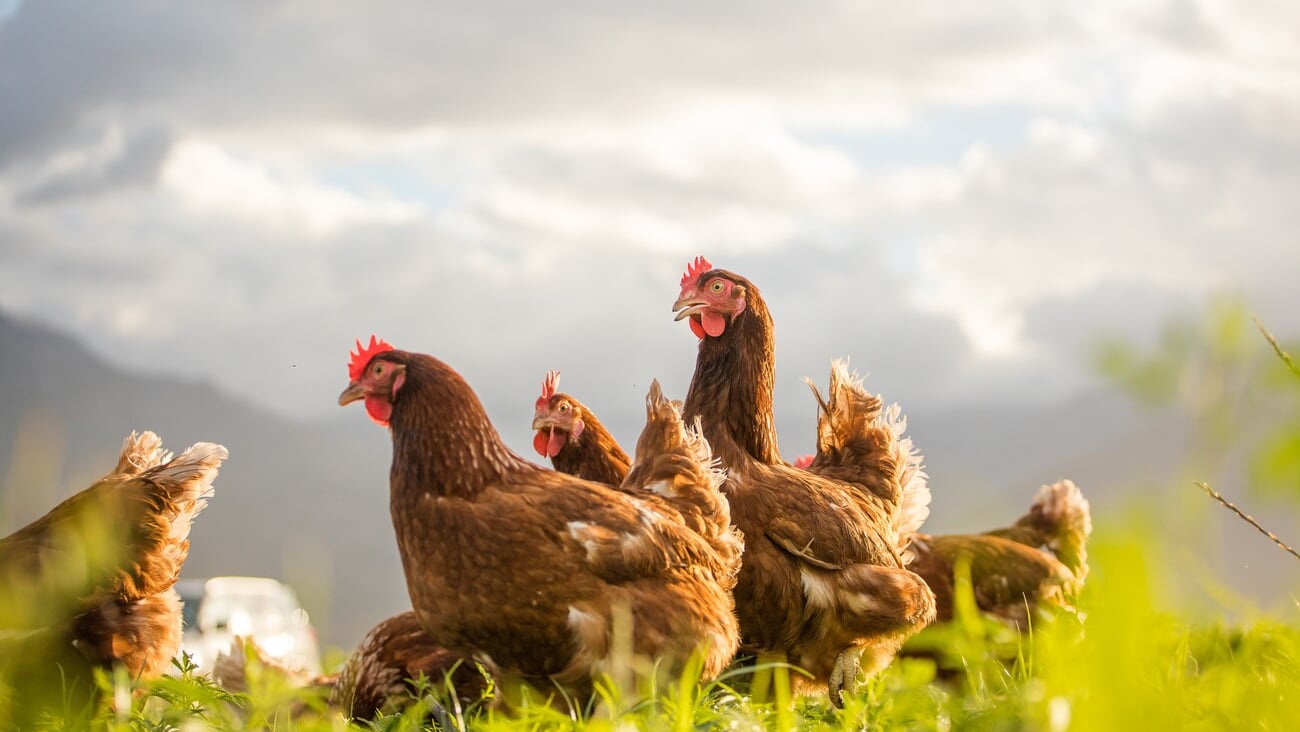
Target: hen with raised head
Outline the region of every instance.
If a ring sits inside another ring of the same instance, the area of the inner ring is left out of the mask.
[[[456,370],[432,356],[397,350],[373,338],[353,356],[340,405],[363,399],[370,418],[389,427],[393,443],[390,506],[413,609],[431,639],[455,654],[476,658],[508,687],[520,680],[545,687],[553,683],[581,696],[591,691],[593,678],[614,671],[616,615],[630,617],[632,654],[663,661],[663,671],[677,672],[693,653],[703,653],[702,675],[709,679],[720,672],[736,650],[737,629],[729,587],[733,568],[711,542],[663,499],[649,492],[636,495],[537,466],[508,450],[473,391]]]
[[[862,672],[869,675],[887,665],[905,639],[934,619],[934,595],[919,576],[905,568],[903,559],[918,513],[929,501],[919,458],[901,436],[902,422],[864,404],[849,384],[835,385],[823,407],[822,421],[831,421],[830,436],[819,427],[819,440],[835,438],[821,464],[799,469],[780,459],[772,405],[775,370],[773,319],[757,287],[740,275],[715,268],[700,256],[687,268],[674,309],[700,340],[696,365],[684,408],[685,419],[701,418],[705,435],[729,473],[722,491],[730,503],[733,521],[746,537],[746,552],[735,596],[744,647],[766,656],[782,656],[813,674],[812,688],[828,685],[834,703]]]
[[[592,411],[570,394],[557,392],[560,371],[550,370],[544,380],[541,394],[536,401],[532,428],[535,432],[534,448],[543,458],[549,458],[557,471],[585,479],[616,486],[622,482],[631,466],[630,458]]]
[[[45,702],[88,707],[95,694],[90,669],[120,666],[133,678],[155,678],[168,669],[179,647],[182,633],[181,601],[173,588],[189,550],[188,536],[194,517],[207,505],[219,467],[229,454],[223,446],[199,442],[174,459],[154,433],[132,434],[124,441],[118,464],[111,473],[0,542],[0,581],[7,590],[0,622],[0,684],[22,703],[12,707],[12,712],[35,713]],[[10,707],[0,700],[0,711]]]

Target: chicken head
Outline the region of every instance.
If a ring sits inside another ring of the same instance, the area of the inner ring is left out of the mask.
[[[358,340],[349,365],[350,382],[338,399],[340,407],[360,399],[364,399],[366,411],[372,420],[383,426],[388,426],[391,417],[393,401],[405,380],[405,365],[382,355],[394,350],[392,346],[372,335],[369,345],[364,345]]]
[[[699,338],[720,336],[733,319],[746,310],[746,287],[724,271],[714,270],[708,260],[700,256],[691,263],[682,278],[680,295],[672,307],[676,314],[675,320],[689,318],[690,328]]]
[[[545,458],[555,458],[569,440],[577,440],[586,428],[581,406],[564,394],[557,393],[560,371],[551,370],[544,381],[541,395],[536,401],[532,429],[536,431],[534,439],[534,447],[538,454]]]

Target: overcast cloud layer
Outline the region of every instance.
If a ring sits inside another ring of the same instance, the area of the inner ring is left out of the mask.
[[[1300,329],[1296,282],[1300,269],[1300,6],[1293,2],[895,3],[642,3],[387,3],[382,7],[346,2],[4,2],[0,14],[0,308],[71,329],[119,364],[205,378],[282,414],[335,416],[350,341],[375,331],[398,346],[438,354],[470,379],[515,447],[527,447],[527,414],[545,369],[562,368],[565,387],[604,412],[634,420],[650,377],[683,396],[692,369],[695,339],[669,312],[685,262],[698,253],[760,285],[778,321],[780,401],[807,412],[809,431],[794,446],[811,447],[812,405],[797,377],[823,377],[831,357],[847,355],[887,397],[923,407],[962,401],[1062,399],[1090,385],[1085,348],[1097,334],[1149,335],[1168,314],[1196,309],[1214,292],[1237,291],[1281,334]]]

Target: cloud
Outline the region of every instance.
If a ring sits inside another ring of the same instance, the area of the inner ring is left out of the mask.
[[[420,218],[425,210],[417,203],[388,199],[364,198],[342,189],[321,184],[308,176],[293,171],[278,174],[254,163],[242,160],[215,145],[187,140],[175,149],[162,170],[161,185],[178,203],[200,217],[220,216],[244,219],[269,229],[316,238],[349,225],[372,224],[403,224]]]
[[[156,182],[161,165],[171,151],[172,140],[169,132],[159,128],[144,127],[126,132],[116,129],[106,131],[105,137],[90,147],[73,149],[48,161],[44,168],[33,175],[34,181],[17,191],[14,201],[21,206],[47,204],[109,192],[125,186],[148,186]]]
[[[823,377],[829,359],[849,355],[873,388],[918,406],[982,399],[1062,399],[1092,383],[1079,355],[1091,333],[1142,331],[1215,290],[1237,289],[1267,308],[1279,333],[1300,326],[1288,273],[1300,270],[1293,176],[1300,157],[1300,54],[1282,32],[1295,9],[1194,2],[1033,7],[1007,2],[960,10],[949,3],[825,4],[816,14],[782,2],[648,5],[477,3],[455,10],[416,1],[376,12],[351,3],[175,5],[129,2],[94,7],[55,2],[25,3],[0,29],[0,97],[17,101],[0,112],[0,306],[70,326],[120,363],[206,376],[273,409],[304,415],[329,414],[347,344],[371,332],[442,356],[466,374],[520,445],[526,428],[507,422],[551,367],[633,440],[649,377],[684,395],[693,359],[693,340],[667,312],[683,262],[700,252],[759,283],[778,317],[780,426],[797,447],[813,416],[799,376]]]

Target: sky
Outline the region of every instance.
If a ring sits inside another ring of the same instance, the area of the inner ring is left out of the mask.
[[[754,281],[774,311],[778,343],[778,405],[807,411],[810,447],[813,408],[799,377],[824,379],[830,359],[847,355],[875,391],[919,408],[1002,401],[1054,404],[1096,387],[1088,349],[1103,334],[1148,340],[1171,315],[1199,312],[1215,293],[1237,293],[1280,335],[1300,333],[1300,34],[1300,5],[1288,0],[1129,2],[667,2],[642,3],[430,2],[213,2],[0,0],[0,310],[68,330],[120,367],[205,380],[276,413],[305,419],[336,418],[350,344],[375,332],[400,348],[437,354],[467,377],[517,449],[526,450],[531,406],[547,368],[563,371],[562,386],[601,412],[635,416],[651,377],[681,397],[690,381],[696,340],[670,312],[686,262],[699,254]]]

